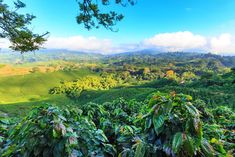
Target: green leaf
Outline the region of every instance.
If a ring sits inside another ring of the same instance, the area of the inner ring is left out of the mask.
[[[0,142],[1,144],[4,140],[4,137],[0,136]]]
[[[201,145],[202,151],[206,157],[213,157],[214,155],[214,151],[212,147],[208,142],[208,141],[204,139],[201,141]]]
[[[104,144],[104,148],[105,146],[104,150],[105,152],[113,156],[115,156],[116,152],[116,149],[110,144]]]
[[[164,104],[164,109],[163,107],[164,114],[168,114],[171,110],[173,107],[172,101],[171,100],[169,101]]]
[[[185,104],[186,109],[187,109],[192,116],[197,117],[199,116],[199,113],[197,109],[189,102]]]
[[[183,133],[179,132],[175,134],[173,138],[172,144],[172,148],[175,153],[177,153],[179,150],[180,146],[182,146],[183,142]]]
[[[9,125],[10,123],[8,119],[1,119],[0,122],[3,122],[1,123]]]
[[[189,156],[193,156],[194,154],[195,147],[194,144],[193,139],[188,135],[186,135],[186,141],[184,141],[184,149],[187,153]]]
[[[108,140],[106,136],[105,135],[102,130],[98,129],[96,132],[97,136],[96,134],[96,138],[103,142],[107,142]]]
[[[124,150],[120,153],[119,153],[118,157],[129,157],[134,156],[133,151],[133,150],[128,148],[124,148]]]
[[[161,129],[164,123],[164,118],[166,118],[162,115],[158,115],[160,116],[153,116],[153,119],[154,129],[157,135],[161,133]]]
[[[133,157],[144,157],[145,155],[146,148],[143,142],[140,142],[137,146],[135,153],[135,156]]]
[[[53,137],[55,138],[59,138],[60,137],[60,133],[58,133],[54,128],[53,130]]]
[[[152,123],[152,119],[151,118],[147,118],[145,122],[145,129],[149,129],[151,127]]]
[[[128,141],[129,138],[125,136],[121,136],[117,138],[117,141],[121,143],[124,142]]]
[[[134,130],[129,126],[125,126],[125,130],[129,131],[129,133],[134,134]]]
[[[42,120],[41,121],[40,119],[39,124],[42,129],[46,129],[44,128],[48,125]]]

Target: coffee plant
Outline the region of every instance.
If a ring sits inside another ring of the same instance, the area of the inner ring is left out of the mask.
[[[79,105],[75,108],[71,108],[60,109],[54,106],[46,104],[42,106],[34,108],[25,118],[14,123],[6,119],[0,119],[0,154],[4,157],[57,157],[78,157],[82,156],[89,157],[145,157],[157,156],[162,157],[177,157],[186,156],[193,157],[202,156],[206,157],[219,156],[234,156],[234,113],[230,108],[220,107],[211,110],[203,108],[206,104],[200,100],[192,101],[192,97],[188,95],[172,93],[168,94],[158,92],[153,94],[143,102],[138,102],[134,100],[128,102],[121,98],[111,102],[107,102],[103,104],[89,103],[85,105]]]

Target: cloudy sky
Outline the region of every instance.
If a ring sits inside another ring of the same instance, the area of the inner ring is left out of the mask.
[[[75,0],[22,0],[28,7],[21,12],[28,12],[37,16],[32,25],[32,29],[40,34],[48,30],[50,33],[47,43],[43,47],[57,49],[64,49],[81,51],[106,53],[114,53],[145,49],[156,49],[160,51],[187,51],[210,52],[218,54],[229,54],[235,55],[235,0],[137,0],[138,2],[135,6],[119,7],[112,5],[108,7],[125,15],[125,19],[116,26],[119,30],[118,32],[113,32],[103,29],[87,31],[81,25],[77,25],[75,18],[78,13],[78,6]],[[6,40],[0,39],[0,47],[7,47],[8,44]],[[7,3],[11,4],[13,0],[5,0]],[[101,8],[106,10],[106,8]]]

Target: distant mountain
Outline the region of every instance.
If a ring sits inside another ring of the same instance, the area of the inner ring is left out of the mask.
[[[231,57],[235,57],[235,56],[229,55],[218,55],[206,52],[182,52],[178,51],[174,52],[163,52],[156,49],[145,49],[143,50],[137,51],[125,52],[114,54],[108,55],[111,56],[117,56],[115,57],[120,56],[118,57],[125,56],[138,56],[143,55],[146,56],[144,55],[160,56],[158,55],[163,56],[174,56],[174,57],[178,56],[183,57],[181,56],[192,57],[207,57],[205,58],[212,57],[224,56]]]
[[[103,55],[94,53],[88,53],[76,51],[72,51],[60,49],[43,49],[38,51],[25,53],[26,54],[20,54],[20,52],[14,52],[8,49],[2,49],[0,52],[0,63],[12,63],[19,62],[19,60],[22,62],[37,62],[41,61],[60,60],[86,60],[84,61],[91,60],[95,60],[99,59],[103,57]]]
[[[227,67],[235,67],[235,56],[225,56],[217,55],[209,53],[187,52],[161,52],[157,50],[151,49],[129,52],[125,52],[117,54],[101,55],[103,54],[95,53],[89,53],[78,51],[71,51],[63,49],[43,49],[39,51],[34,52],[26,53],[22,55],[18,52],[14,52],[8,49],[1,49],[0,54],[0,63],[6,63],[29,62],[36,62],[56,60],[75,61],[92,61],[104,59],[105,60],[110,59],[126,61],[130,60],[134,58],[142,58],[140,59],[147,58],[145,59],[152,58],[157,58],[163,60],[161,61],[166,61],[170,62],[172,60],[179,62],[185,60],[191,61],[196,60],[204,59],[218,62],[222,65],[226,66]]]
[[[160,53],[164,53],[157,50],[151,49],[144,49],[146,50],[133,51],[129,52],[125,52],[114,54],[108,55],[111,56],[126,56],[141,55],[155,55]]]
[[[206,60],[212,62],[216,62],[221,65],[223,66],[230,67],[235,67],[235,56],[224,56],[208,53],[188,52],[161,52],[154,50],[141,50],[143,51],[128,52],[112,55],[106,56],[107,61],[108,60],[110,59],[119,61],[117,60],[119,60],[123,62],[129,62],[135,60],[145,60],[147,61],[155,58],[161,61],[170,62],[174,61],[175,62],[183,62],[187,61],[192,62],[197,62],[201,60]]]

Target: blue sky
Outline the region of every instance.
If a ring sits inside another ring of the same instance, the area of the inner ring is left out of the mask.
[[[226,42],[214,49],[217,54],[223,47],[226,52],[235,50],[233,46],[234,42],[235,28],[235,0],[139,0],[135,6],[129,6],[125,8],[112,5],[109,7],[125,15],[125,19],[116,26],[119,30],[119,32],[115,33],[105,29],[101,29],[88,31],[82,27],[84,26],[77,24],[75,18],[78,13],[78,6],[75,0],[22,0],[28,6],[21,12],[26,12],[31,13],[37,16],[32,25],[33,30],[37,32],[41,32],[49,31],[51,40],[49,44],[54,45],[62,45],[57,42],[63,42],[63,40],[71,40],[74,44],[77,40],[85,44],[92,42],[96,42],[99,44],[109,45],[109,51],[119,51],[142,48],[158,48],[166,51],[175,50],[190,51],[194,50],[203,51],[214,51],[211,45],[219,44],[224,41]],[[186,43],[179,43],[179,39],[189,40],[194,43],[199,42],[198,44],[193,47],[187,47],[190,44],[187,40]],[[169,41],[172,37],[177,38],[175,41]],[[98,48],[97,48],[97,51],[106,51]],[[4,0],[9,3],[13,0]],[[84,45],[80,48],[84,50]],[[47,44],[47,48],[51,46]],[[184,49],[185,44],[187,48]],[[163,41],[168,43],[163,43]]]

